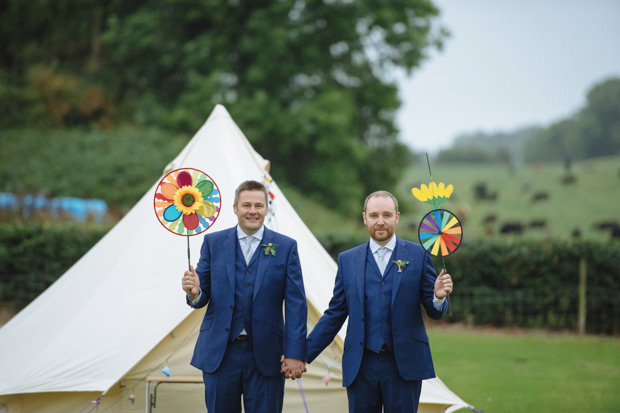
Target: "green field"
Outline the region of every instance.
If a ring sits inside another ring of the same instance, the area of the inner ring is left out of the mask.
[[[437,375],[454,392],[466,402],[485,412],[526,412],[530,413],[567,412],[620,412],[620,339],[590,336],[553,335],[537,332],[511,334],[499,331],[469,330],[429,326],[429,336]]]
[[[455,213],[463,220],[465,236],[476,237],[496,235],[502,223],[518,221],[527,227],[533,220],[547,220],[547,229],[527,229],[523,235],[536,239],[555,238],[568,238],[576,228],[584,238],[605,240],[609,238],[609,233],[594,229],[593,224],[603,221],[620,221],[620,157],[616,156],[576,162],[571,165],[571,172],[577,181],[572,184],[561,184],[566,172],[565,165],[560,163],[510,168],[506,165],[478,164],[442,164],[432,165],[433,181],[454,185],[453,195],[442,207]],[[407,223],[418,223],[421,217],[430,207],[416,200],[411,194],[411,188],[430,181],[426,161],[418,163],[405,172],[398,188],[397,196],[400,202],[410,204],[415,210],[400,218]],[[474,188],[479,183],[484,183],[488,193],[496,193],[496,200],[476,200]],[[531,197],[540,191],[548,194],[548,200],[534,202]],[[491,213],[497,217],[496,222],[485,226],[482,221]]]

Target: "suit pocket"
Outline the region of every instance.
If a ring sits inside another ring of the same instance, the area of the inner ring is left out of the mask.
[[[418,341],[423,343],[427,344],[429,343],[428,336],[425,335],[421,333],[414,332],[413,334],[413,338]]]
[[[276,264],[271,267],[272,270],[283,270],[285,267],[285,265],[283,264]]]
[[[211,328],[212,324],[213,318],[205,318],[202,323],[200,329],[200,331],[206,330]]]

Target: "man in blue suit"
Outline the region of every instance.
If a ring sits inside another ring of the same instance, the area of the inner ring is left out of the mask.
[[[343,357],[343,384],[347,389],[349,411],[357,413],[381,413],[384,406],[386,413],[417,412],[422,380],[435,377],[428,339],[422,316],[421,304],[432,319],[440,319],[446,312],[446,298],[453,288],[451,277],[444,271],[436,278],[432,260],[420,245],[396,237],[394,231],[400,215],[396,198],[386,190],[369,194],[364,205],[363,219],[370,235],[369,242],[339,254],[334,292],[328,308],[308,337],[308,361],[312,362],[334,338],[348,316],[348,324]]]
[[[194,309],[208,305],[200,330],[191,364],[204,372],[206,410],[211,413],[240,412],[242,395],[245,412],[282,412],[285,376],[281,373],[281,354],[289,377],[298,377],[305,371],[307,307],[296,241],[263,226],[268,207],[268,192],[260,182],[246,181],[237,188],[233,209],[239,221],[236,227],[205,235],[197,268],[183,273],[182,288],[192,296],[186,299]],[[283,318],[283,302],[285,306],[286,324]]]

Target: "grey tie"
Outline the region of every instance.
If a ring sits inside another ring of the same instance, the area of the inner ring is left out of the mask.
[[[389,251],[389,249],[384,247],[380,247],[377,251],[378,260],[377,261],[378,266],[381,274],[383,275],[386,267],[386,256]]]
[[[245,244],[243,250],[244,257],[247,265],[249,263],[252,256],[252,241],[254,237],[252,236],[247,236],[243,239],[245,240]]]

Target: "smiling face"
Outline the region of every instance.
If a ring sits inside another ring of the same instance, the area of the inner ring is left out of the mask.
[[[366,210],[363,214],[364,223],[366,224],[370,237],[380,245],[384,245],[394,236],[395,227],[398,222],[400,214],[397,210],[394,202],[390,196],[375,196],[367,200]]]
[[[264,192],[260,190],[247,190],[239,193],[237,203],[233,205],[234,212],[238,219],[239,227],[248,235],[252,235],[258,231],[261,227],[267,214],[267,200]]]

